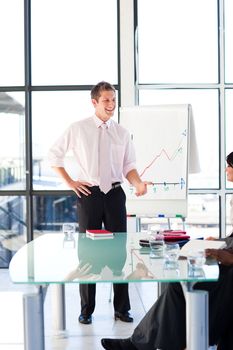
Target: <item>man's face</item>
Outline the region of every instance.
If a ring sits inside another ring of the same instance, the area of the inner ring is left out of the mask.
[[[92,102],[95,109],[95,112],[98,118],[99,118],[104,122],[105,122],[110,119],[113,115],[115,110],[116,105],[116,101],[115,92],[113,91],[102,91],[101,96],[100,96],[98,101],[94,99],[92,99]]]

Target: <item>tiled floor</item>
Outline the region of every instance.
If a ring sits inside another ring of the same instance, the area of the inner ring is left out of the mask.
[[[127,324],[120,321],[114,321],[113,316],[113,309],[112,302],[109,302],[110,290],[110,284],[97,284],[97,303],[92,325],[83,325],[79,324],[78,319],[80,304],[79,293],[77,284],[67,284],[65,288],[66,298],[66,320],[67,338],[60,338],[54,336],[51,307],[53,294],[53,289],[49,287],[46,295],[44,308],[45,312],[45,334],[46,350],[76,350],[80,349],[91,350],[102,350],[100,342],[101,337],[127,337],[131,335],[134,328],[157,298],[157,284],[153,282],[149,283],[130,283],[130,289],[131,311],[135,321],[131,324]],[[13,285],[10,280],[7,269],[0,269],[0,305],[1,309],[0,318],[0,330],[4,325],[4,332],[0,332],[0,350],[23,350],[22,303],[21,305],[22,295],[17,292],[28,293],[34,291],[33,287],[26,286]]]

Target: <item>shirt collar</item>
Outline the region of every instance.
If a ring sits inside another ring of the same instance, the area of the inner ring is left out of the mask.
[[[93,119],[95,123],[97,128],[99,128],[103,123],[103,121],[95,115],[93,115]],[[111,117],[109,120],[104,123],[106,123],[108,128],[110,127],[111,123]]]

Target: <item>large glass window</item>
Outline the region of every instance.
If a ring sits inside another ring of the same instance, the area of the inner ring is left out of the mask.
[[[0,67],[0,86],[23,85],[24,81],[24,26],[23,22],[24,6],[24,0],[0,0],[0,22],[1,44]]]
[[[25,189],[25,133],[24,128],[25,124],[24,107],[24,94],[20,92],[0,92],[0,164],[0,190],[16,190]]]
[[[78,222],[77,211],[77,195],[45,195],[41,196],[37,195],[39,196],[34,196],[34,202],[35,212],[38,214],[34,216],[34,225],[35,234],[39,234],[44,233],[50,231],[55,231],[57,232],[62,230],[62,224],[65,222]]]
[[[71,123],[89,116],[93,114],[93,111],[90,98],[90,91],[44,91],[39,92],[33,92],[32,97],[32,101],[33,109],[32,114],[33,164],[33,183],[34,189],[57,189],[65,188],[60,179],[51,168],[47,160],[47,156],[49,148]],[[69,171],[75,172],[73,161],[71,154],[67,159],[66,165]]]
[[[138,40],[139,84],[166,83],[216,83],[218,79],[218,40],[217,1],[211,0],[175,0],[138,0]]]
[[[107,80],[114,84],[117,83],[117,0],[87,0],[83,1],[69,0],[39,0],[41,1],[32,0],[32,80],[34,85],[71,85],[94,84],[101,80]]]
[[[224,156],[233,150],[232,132],[233,126],[233,70],[232,66],[233,54],[232,0],[146,0],[130,1],[128,9],[135,15],[134,24],[138,24],[135,38],[136,48],[135,52],[136,72],[134,82],[131,69],[121,72],[120,67],[132,60],[133,66],[134,45],[122,45],[118,39],[133,37],[133,21],[122,21],[119,15],[128,16],[127,12],[118,11],[126,0],[81,0],[43,0],[39,1],[1,0],[0,7],[1,52],[0,59],[0,213],[1,217],[0,266],[6,266],[14,250],[6,250],[6,235],[9,244],[11,233],[18,235],[17,241],[25,241],[52,228],[56,230],[63,221],[77,220],[75,198],[72,193],[67,191],[47,162],[47,153],[50,146],[69,124],[93,113],[90,97],[91,86],[101,80],[106,80],[121,88],[126,80],[130,88],[118,90],[124,105],[132,105],[134,87],[136,92],[135,104],[143,105],[188,103],[192,105],[201,166],[200,174],[190,174],[187,225],[192,228],[205,226],[206,231],[215,230],[218,236],[218,223],[222,234],[229,233],[229,213],[232,184],[223,182],[225,167]],[[226,212],[219,206],[226,198]],[[26,25],[31,23],[31,32],[25,33],[30,28]],[[33,177],[29,172],[32,163]],[[26,164],[28,177],[25,182]],[[23,57],[26,48],[27,60]],[[24,9],[28,16],[24,19]],[[132,7],[137,5],[137,12]],[[30,128],[25,131],[25,124]],[[26,80],[24,69],[26,63]]]
[[[229,83],[233,83],[233,64],[232,66],[233,58],[233,23],[232,18],[233,8],[233,4],[232,0],[225,0],[225,74],[226,82]]]
[[[225,97],[226,105],[225,109],[226,117],[226,154],[228,154],[231,152],[233,152],[233,139],[232,135],[233,125],[233,90],[231,89],[226,89]],[[228,188],[230,185],[231,189],[233,187],[232,183],[228,183]]]
[[[16,251],[26,243],[26,220],[25,218],[26,214],[25,207],[26,203],[25,201],[25,197],[21,196],[0,196],[0,268],[4,267],[8,267],[9,262]]]
[[[48,149],[58,137],[72,122],[88,117],[95,112],[91,102],[90,91],[93,85],[105,79],[118,87],[119,64],[119,45],[118,41],[119,25],[119,0],[87,0],[83,1],[69,0],[44,0],[38,1],[10,0],[1,0],[0,5],[1,54],[0,59],[0,196],[1,232],[0,251],[0,267],[7,267],[11,256],[6,249],[6,234],[8,245],[10,234],[16,230],[21,243],[13,246],[17,249],[25,242],[50,229],[57,230],[64,221],[77,221],[76,204],[76,196],[66,188],[47,162]],[[72,160],[68,154],[67,161],[68,170],[74,175]],[[20,216],[12,211],[12,204],[17,202],[20,209]],[[15,222],[20,222],[21,225],[17,232]],[[117,110],[114,119],[118,119]]]
[[[219,195],[212,193],[214,194],[190,194],[188,197],[188,214],[186,220],[186,226],[193,238],[202,238],[202,237],[206,238],[212,236],[218,238],[220,234],[219,225]]]
[[[200,224],[211,229],[212,222],[215,226],[220,225],[220,235],[226,235],[228,215],[225,211],[225,196],[232,188],[232,183],[224,183],[225,165],[224,157],[233,150],[231,131],[233,127],[232,123],[233,103],[232,87],[228,85],[233,81],[232,61],[233,57],[232,35],[233,31],[232,22],[233,5],[231,0],[209,0],[205,1],[197,0],[137,0],[137,19],[136,44],[137,100],[138,105],[175,104],[192,104],[200,162],[201,172],[196,174],[189,174],[188,216],[185,223],[193,228]]]

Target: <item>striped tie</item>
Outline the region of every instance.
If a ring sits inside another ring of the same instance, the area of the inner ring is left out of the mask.
[[[99,183],[100,190],[106,194],[112,188],[111,173],[110,145],[110,141],[108,132],[107,125],[108,124],[104,123],[100,126],[99,153],[99,167],[100,185]]]

